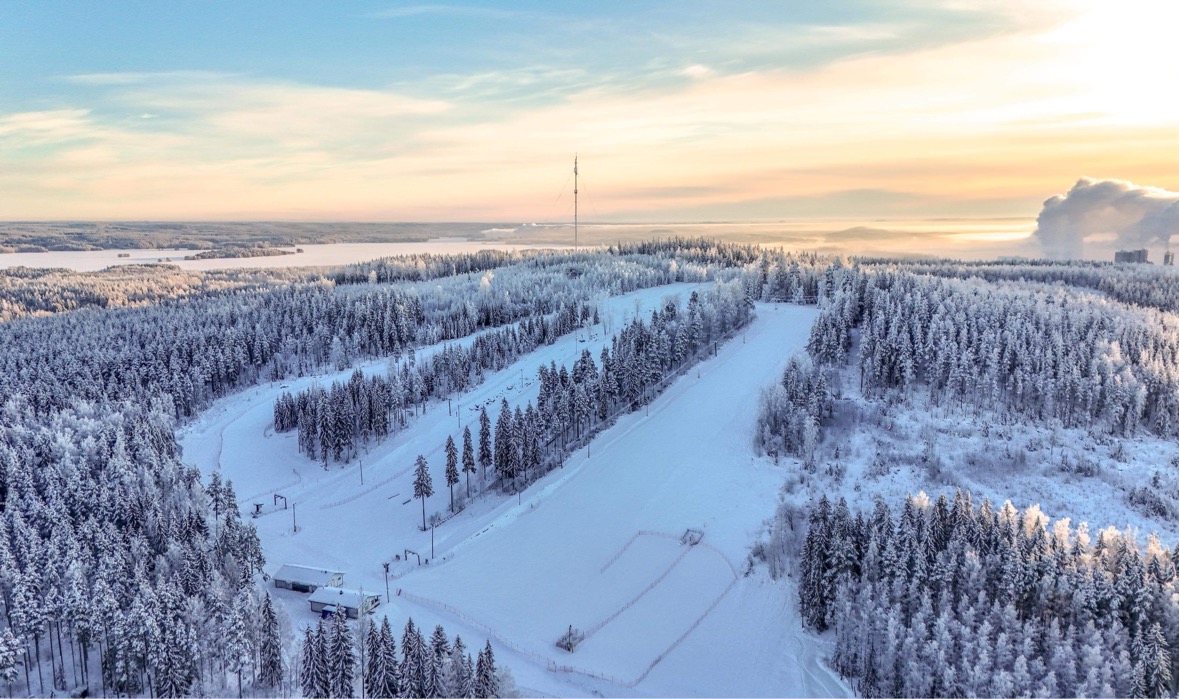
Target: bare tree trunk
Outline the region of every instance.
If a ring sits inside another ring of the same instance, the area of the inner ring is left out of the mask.
[[[28,651],[28,646],[27,641],[24,644],[24,653],[25,657],[24,662],[24,666],[26,678],[26,691],[31,694],[31,684],[29,668],[30,662]]]
[[[105,698],[107,694],[105,678],[105,660],[106,660],[104,643],[100,641],[100,677],[103,697]],[[106,642],[105,646],[109,646],[109,631],[104,629],[104,634]]]
[[[43,673],[40,662],[39,647],[40,635],[39,634],[34,634],[35,648],[35,655],[37,662],[37,668],[39,680],[39,688],[42,695],[46,694],[44,693]]]
[[[69,635],[71,643],[71,663],[73,671],[75,685],[80,684],[78,672],[78,660],[75,653],[75,642],[72,624]],[[60,643],[60,628],[59,626],[59,645]]]
[[[56,670],[57,668],[56,657],[53,644],[53,637],[52,622],[49,622],[47,629],[48,631],[48,641],[51,664],[51,685],[54,690],[59,689],[64,689],[64,687],[59,688],[57,685],[57,675]],[[64,670],[62,674],[64,675]]]

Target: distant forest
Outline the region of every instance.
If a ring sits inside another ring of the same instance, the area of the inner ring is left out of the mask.
[[[106,249],[178,249],[207,250],[229,247],[251,247],[256,245],[287,246],[306,244],[420,242],[443,237],[459,237],[478,240],[483,238],[482,231],[503,224],[485,223],[305,223],[281,222],[0,222],[0,254],[20,252],[78,251]]]

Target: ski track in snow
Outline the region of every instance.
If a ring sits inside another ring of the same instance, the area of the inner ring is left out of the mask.
[[[486,404],[494,424],[501,396],[513,405],[535,398],[534,370],[542,361],[569,365],[588,347],[595,359],[639,298],[644,314],[673,292],[684,302],[694,285],[673,285],[604,300],[610,331],[596,326],[594,341],[568,335],[487,376],[485,382],[459,398],[460,416],[447,415],[445,404],[435,402],[386,442],[372,445],[364,455],[364,486],[355,463],[328,469],[298,453],[294,434],[269,434],[273,402],[281,392],[346,378],[351,370],[269,384],[219,402],[180,433],[186,457],[207,472],[219,466],[223,476],[251,494],[242,505],[278,491],[300,506],[298,534],[286,516],[255,518],[270,570],[289,562],[344,569],[348,587],[379,591],[386,583],[381,563],[390,562],[390,602],[377,609],[399,629],[409,615],[424,629],[441,622],[450,634],[461,633],[472,648],[492,637],[498,655],[530,693],[564,695],[847,695],[850,690],[822,663],[827,644],[801,629],[791,583],[770,580],[763,572],[740,578],[732,561],[744,559],[773,509],[787,469],[752,455],[752,432],[760,387],[777,378],[788,357],[804,347],[815,308],[758,304],[758,318],[711,357],[672,383],[646,410],[628,414],[518,496],[479,495],[433,532],[422,532],[420,503],[401,504],[411,490],[412,462],[418,452],[427,455],[436,485],[426,509],[449,514],[441,453],[447,434],[461,438],[461,425],[478,425],[473,405]],[[302,594],[272,589],[290,614],[294,632],[315,621]],[[553,644],[569,623],[595,633],[571,655]],[[704,541],[691,548],[678,542],[688,527],[705,531]],[[432,561],[426,566],[398,559],[407,548]],[[366,374],[384,370],[385,359],[361,365]],[[422,358],[443,345],[417,351]]]

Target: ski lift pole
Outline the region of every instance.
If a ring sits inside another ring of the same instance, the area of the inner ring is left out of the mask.
[[[390,601],[390,597],[388,576],[389,570],[389,562],[384,562],[383,565],[385,578],[386,590],[387,603],[391,602]]]

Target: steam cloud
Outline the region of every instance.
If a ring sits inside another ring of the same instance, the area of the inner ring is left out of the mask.
[[[1059,258],[1081,258],[1085,238],[1092,236],[1112,236],[1117,245],[1126,248],[1141,248],[1153,244],[1166,244],[1173,233],[1179,233],[1179,193],[1119,180],[1099,180],[1082,177],[1066,195],[1056,195],[1046,201],[1037,219],[1037,228],[1034,234],[1048,256]]]

